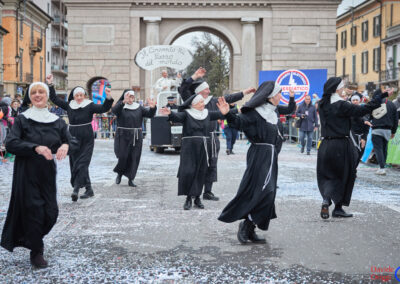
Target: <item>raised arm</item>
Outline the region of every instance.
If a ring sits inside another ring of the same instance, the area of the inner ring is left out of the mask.
[[[191,78],[184,79],[179,88],[179,92],[183,101],[187,100],[191,95],[192,95],[190,91],[190,87],[192,84],[194,80],[190,77]]]
[[[209,116],[211,121],[215,120],[224,119],[225,119],[225,116],[219,111],[209,111]]]
[[[286,106],[278,105],[277,108],[279,114],[282,115],[287,115],[291,114],[295,111],[296,107],[296,105],[294,97],[290,97],[289,102],[290,103]]]
[[[222,114],[224,115],[228,122],[229,127],[236,128],[234,129],[242,130],[246,129],[249,125],[253,123],[250,117],[250,116],[242,114],[238,115],[233,114],[230,110],[229,105],[222,96],[218,100],[217,106]]]
[[[123,110],[124,104],[122,101],[118,101],[112,108],[111,110],[113,114],[117,115],[117,116],[121,114],[122,110]]]
[[[6,140],[6,150],[12,154],[19,156],[31,157],[35,155],[36,155],[35,148],[40,145],[38,144],[29,142],[22,139],[23,135],[23,129],[22,124],[20,120],[20,117],[16,117],[14,124],[11,129],[10,133],[7,135]]]
[[[69,109],[68,108],[68,102],[65,101],[59,98],[56,94],[56,92],[54,86],[52,84],[47,86],[49,86],[50,95],[49,93],[49,96],[50,100],[56,105],[61,108],[65,110]]]
[[[187,113],[185,112],[170,112],[169,117],[168,115],[168,120],[174,122],[178,122],[183,123],[186,119]]]
[[[224,95],[224,97],[227,103],[232,104],[230,103],[234,103],[242,99],[243,99],[244,95],[244,93],[243,92],[240,92],[232,94]]]

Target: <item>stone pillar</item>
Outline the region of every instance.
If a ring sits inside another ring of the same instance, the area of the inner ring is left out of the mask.
[[[146,46],[157,45],[159,45],[159,26],[161,19],[161,17],[144,17],[143,19],[146,25]],[[159,71],[158,73],[157,69],[152,71],[153,72],[153,76],[152,77],[150,71],[146,71],[145,80],[145,96],[149,98],[152,94],[155,95],[154,91],[152,87],[152,86],[160,76]],[[152,78],[153,83],[152,81],[151,83],[151,76]]]
[[[256,24],[259,20],[259,18],[241,18],[242,28],[242,47],[241,70],[241,77],[240,79],[241,83],[240,85],[242,89],[252,86],[257,87],[258,78],[256,68]]]
[[[263,18],[262,25],[262,70],[271,70],[272,68],[272,37],[273,31],[272,18]]]

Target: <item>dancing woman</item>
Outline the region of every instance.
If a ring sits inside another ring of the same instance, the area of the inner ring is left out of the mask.
[[[237,194],[224,209],[218,219],[223,222],[230,223],[241,219],[245,219],[239,225],[239,230],[237,235],[239,242],[244,243],[250,241],[256,243],[265,243],[265,239],[258,237],[254,230],[256,226],[262,230],[267,230],[269,226],[270,220],[276,218],[275,207],[274,203],[276,194],[277,172],[277,146],[281,142],[278,138],[278,119],[276,111],[276,107],[279,103],[281,98],[281,87],[273,81],[267,81],[260,86],[252,97],[241,109],[242,114],[236,115],[229,112],[229,106],[223,98],[219,98],[218,107],[223,115],[224,114],[228,122],[229,127],[235,128],[244,132],[251,144],[247,154],[247,166],[238,190]]]
[[[352,104],[344,99],[341,95],[346,91],[344,83],[340,77],[332,77],[325,83],[323,96],[319,104],[319,110],[321,125],[321,134],[323,138],[318,151],[317,162],[317,177],[318,185],[323,201],[320,214],[323,219],[329,218],[329,207],[334,201],[335,207],[332,213],[332,217],[351,217],[354,215],[346,213],[341,206],[349,206],[356,176],[356,169],[358,162],[359,155],[350,138],[351,122],[351,117],[361,117],[371,113],[375,109],[379,107],[382,94],[380,90],[376,92],[372,100],[365,105],[360,105]]]
[[[209,143],[210,121],[223,119],[223,115],[218,111],[210,111],[205,108],[204,98],[200,95],[193,95],[180,106],[178,110],[185,110],[176,113],[167,108],[162,108],[161,113],[168,115],[170,121],[177,122],[181,122],[183,126],[182,145],[180,153],[180,163],[178,173],[178,195],[183,195],[187,196],[184,206],[184,210],[189,210],[192,206],[192,197],[195,198],[194,203],[196,207],[203,209],[204,207],[200,199],[204,183],[205,184],[208,167],[209,165],[208,154],[211,150],[211,144]]]
[[[14,167],[11,198],[7,216],[2,233],[1,246],[12,252],[15,247],[24,247],[31,250],[30,257],[31,264],[37,268],[44,268],[48,265],[43,256],[44,245],[43,239],[50,231],[55,224],[58,216],[58,209],[56,195],[56,165],[54,158],[60,160],[65,158],[69,149],[69,142],[71,138],[66,123],[56,115],[49,112],[47,106],[49,91],[47,84],[36,82],[30,85],[24,99],[27,105],[32,104],[33,106],[18,116],[6,140],[6,150],[16,156]]]
[[[94,192],[92,188],[89,173],[89,167],[93,153],[94,143],[94,135],[91,123],[92,123],[94,113],[104,113],[111,109],[113,101],[110,88],[105,89],[107,96],[103,105],[94,104],[92,100],[86,99],[87,95],[85,91],[82,87],[76,87],[72,89],[68,98],[68,102],[66,102],[57,97],[55,90],[52,84],[53,79],[53,75],[48,75],[46,78],[50,91],[50,100],[59,107],[67,111],[69,122],[69,131],[80,143],[79,151],[75,151],[69,155],[71,175],[71,185],[73,186],[72,201],[77,201],[79,192],[79,189],[85,187],[87,191],[80,197],[83,199],[94,196]]]
[[[132,187],[137,187],[133,182],[135,178],[139,164],[141,156],[143,141],[142,127],[143,117],[152,118],[156,112],[156,102],[150,98],[147,102],[150,108],[146,108],[135,102],[135,94],[133,90],[127,89],[123,93],[116,105],[112,108],[112,112],[117,116],[117,128],[114,143],[114,150],[115,154],[119,161],[113,171],[117,173],[116,184],[120,184],[123,175],[128,178],[128,185]]]

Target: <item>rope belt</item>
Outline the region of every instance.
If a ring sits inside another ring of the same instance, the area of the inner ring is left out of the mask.
[[[185,139],[189,139],[198,138],[203,139],[203,143],[206,153],[207,166],[209,167],[208,153],[207,146],[207,139],[211,137],[201,136],[185,136],[187,137],[183,137],[182,140]]]
[[[350,130],[350,137],[354,145],[360,152],[362,151],[361,148],[361,139],[362,135],[360,134],[354,134],[358,139],[358,141],[357,139],[358,143],[356,142],[352,132]]]
[[[70,124],[69,127],[78,127],[82,126],[91,125],[92,123],[93,122],[88,122],[90,123],[80,124],[74,125]]]
[[[134,136],[133,145],[134,147],[137,139],[138,141],[139,137],[139,129],[141,132],[142,128],[133,128],[119,127],[118,125],[117,129],[132,130],[134,130]]]
[[[218,154],[217,151],[216,138],[217,140],[217,133],[215,132],[210,132],[211,136],[211,142],[210,140],[211,144],[212,156],[214,158],[216,158]]]
[[[275,145],[267,143],[252,143],[252,145],[259,146],[270,146],[272,150],[272,155],[270,167],[264,183],[262,190],[263,191],[269,182],[271,178],[272,174],[272,169],[274,160],[275,152]]]

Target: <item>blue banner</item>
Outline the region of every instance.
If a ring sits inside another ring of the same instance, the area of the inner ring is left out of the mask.
[[[303,102],[306,95],[310,95],[312,100],[314,101],[321,98],[323,93],[323,86],[327,79],[327,69],[302,69],[300,70],[293,69],[289,70],[259,71],[259,84],[260,84],[266,81],[275,81],[282,86],[282,98],[280,104],[287,105],[289,101],[289,88],[293,87],[295,94],[295,98],[297,105]],[[314,97],[314,93],[316,96]]]

